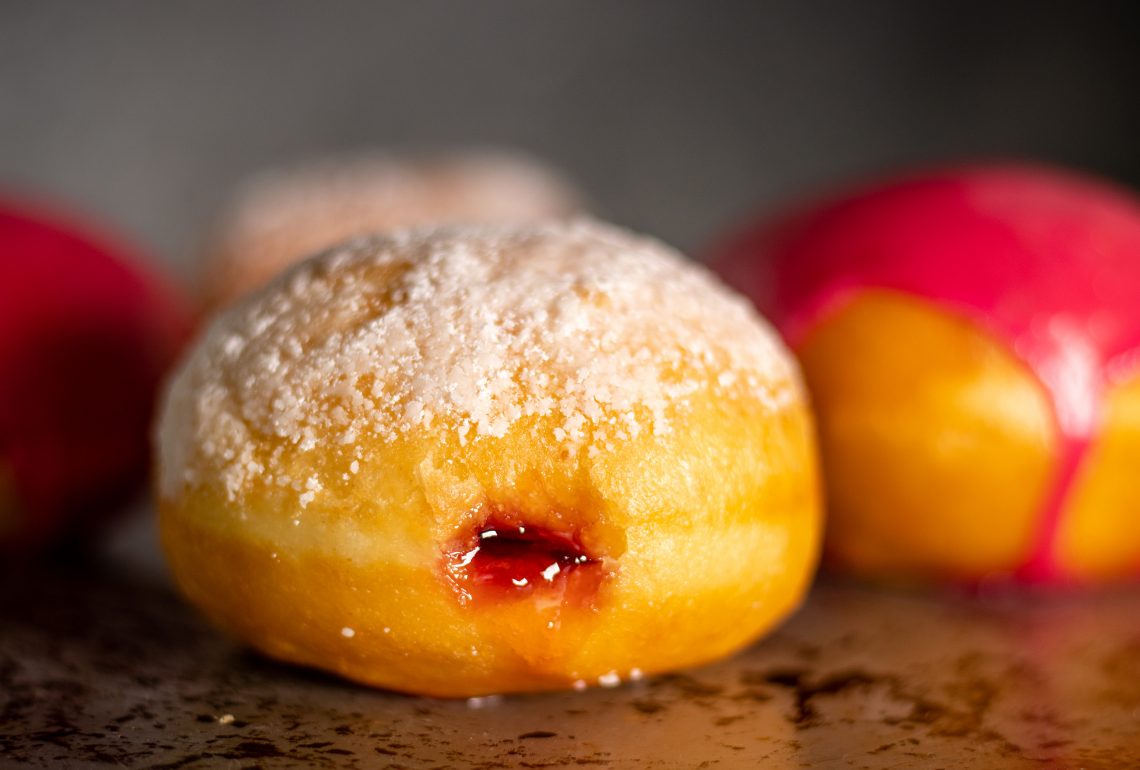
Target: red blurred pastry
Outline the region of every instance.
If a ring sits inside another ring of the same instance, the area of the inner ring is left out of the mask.
[[[34,548],[60,537],[79,532],[122,505],[137,491],[146,476],[148,429],[157,384],[190,326],[182,303],[121,246],[68,223],[13,204],[0,202],[0,550],[12,552]]]
[[[833,562],[878,577],[980,580],[996,576],[1046,582],[1094,582],[1140,575],[1140,483],[1134,469],[1140,446],[1140,203],[1129,193],[1104,182],[1064,171],[1021,165],[987,165],[935,172],[854,190],[745,231],[713,259],[722,276],[751,296],[797,349],[818,414],[831,513],[828,549]]]

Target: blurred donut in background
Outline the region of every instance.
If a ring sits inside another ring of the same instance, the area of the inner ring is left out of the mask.
[[[720,273],[771,317],[799,356],[816,411],[829,505],[827,551],[831,564],[876,579],[1093,584],[1140,577],[1140,482],[1135,471],[1140,442],[1140,198],[1108,182],[1062,169],[1008,162],[942,169],[858,187],[761,223],[732,240],[713,260]]]
[[[37,208],[0,200],[0,554],[29,554],[61,540],[78,541],[134,497],[147,476],[149,427],[158,383],[190,331],[190,318],[182,298],[121,243]]]
[[[453,150],[430,153],[391,153],[367,151],[315,159],[258,174],[241,186],[220,218],[203,261],[202,297],[207,307],[220,307],[263,285],[289,265],[359,234],[436,224],[511,224],[566,217],[583,210],[581,194],[558,172],[525,154],[496,150]]]

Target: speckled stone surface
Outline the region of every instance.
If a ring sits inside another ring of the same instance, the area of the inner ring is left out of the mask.
[[[880,590],[827,580],[817,586],[805,608],[777,633],[735,658],[713,666],[607,690],[457,702],[418,699],[368,690],[320,674],[271,663],[214,634],[172,591],[159,571],[105,558],[83,567],[11,571],[0,579],[0,767],[279,768],[548,768],[579,767],[622,768],[1111,768],[1140,767],[1140,591],[1122,591],[1092,596],[936,596]]]

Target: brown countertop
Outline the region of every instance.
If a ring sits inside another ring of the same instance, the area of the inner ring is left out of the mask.
[[[1140,768],[1140,591],[1083,596],[933,596],[875,589],[826,580],[816,587],[807,605],[777,633],[731,660],[705,668],[606,690],[460,702],[419,699],[363,689],[326,676],[265,661],[215,634],[172,592],[159,572],[101,561],[91,567],[7,575],[0,583],[0,766],[44,767],[250,768],[254,767],[441,768],[677,767],[774,768]]]

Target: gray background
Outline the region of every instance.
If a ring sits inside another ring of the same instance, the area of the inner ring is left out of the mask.
[[[1140,177],[1139,43],[1125,4],[858,2],[809,3],[512,1],[450,2],[0,2],[0,190],[51,196],[95,213],[186,271],[204,227],[234,182],[250,170],[323,150],[364,145],[487,143],[521,146],[562,166],[583,184],[606,216],[693,250],[755,208],[830,182],[891,167],[950,157],[1013,154],[1070,163],[1135,183]]]

